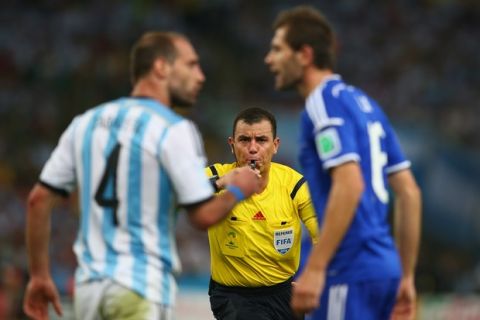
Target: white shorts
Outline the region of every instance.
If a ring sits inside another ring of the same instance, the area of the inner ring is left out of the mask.
[[[74,308],[76,320],[110,320],[114,319],[137,320],[173,320],[173,309],[168,306],[157,304],[146,299],[135,292],[117,283],[110,279],[103,279],[101,280],[88,282],[76,285],[74,299]]]

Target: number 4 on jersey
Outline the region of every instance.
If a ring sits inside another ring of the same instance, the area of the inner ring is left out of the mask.
[[[117,196],[117,170],[119,154],[120,154],[121,145],[117,143],[109,155],[107,159],[106,167],[98,188],[95,194],[95,200],[100,207],[109,208],[113,210],[113,222],[116,227],[118,225],[118,221],[117,210],[119,202]]]

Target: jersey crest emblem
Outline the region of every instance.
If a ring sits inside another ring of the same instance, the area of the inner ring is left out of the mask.
[[[261,211],[258,211],[252,218],[252,219],[257,221],[260,220],[266,220],[266,218],[265,217]]]
[[[291,248],[293,246],[294,238],[294,233],[293,228],[288,228],[284,229],[276,230],[274,232],[274,237],[273,241],[274,247],[276,251],[283,255],[287,253]]]

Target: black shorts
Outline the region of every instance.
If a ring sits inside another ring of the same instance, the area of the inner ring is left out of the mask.
[[[221,320],[298,320],[305,317],[294,317],[290,306],[292,279],[290,279],[285,282],[272,286],[248,288],[249,287],[228,287],[217,283],[211,279],[209,289],[210,303],[212,311],[216,319]]]

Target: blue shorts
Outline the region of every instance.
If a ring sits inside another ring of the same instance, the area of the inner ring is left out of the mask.
[[[321,298],[320,307],[307,317],[307,319],[324,320],[388,320],[395,303],[399,283],[399,279],[378,280],[372,280],[347,283],[343,283],[326,286]]]

